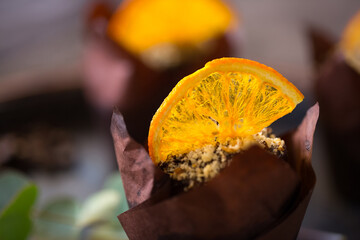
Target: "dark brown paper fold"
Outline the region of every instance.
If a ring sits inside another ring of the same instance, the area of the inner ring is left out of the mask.
[[[171,182],[165,175],[158,173],[145,150],[128,137],[120,112],[113,112],[112,131],[120,171],[129,203],[133,208],[120,215],[119,219],[130,239],[280,239],[295,239],[299,230],[309,200],[315,183],[315,175],[311,166],[311,156],[313,135],[319,112],[319,108],[317,104],[308,111],[307,115],[297,130],[285,136],[286,143],[289,151],[287,162],[277,158],[258,147],[254,147],[243,153],[235,156],[230,166],[226,168],[215,178],[203,185],[186,192],[174,192]]]
[[[318,103],[308,110],[304,119],[296,131],[287,134],[282,138],[285,140],[288,151],[288,161],[296,170],[301,179],[301,182],[298,197],[294,201],[289,211],[282,216],[271,230],[257,239],[261,240],[282,239],[295,239],[299,230],[315,185],[316,179],[315,173],[311,165],[311,161],[313,142],[313,137],[319,115],[319,107]]]

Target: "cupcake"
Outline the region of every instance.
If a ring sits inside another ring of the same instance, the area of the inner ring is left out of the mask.
[[[106,11],[98,7],[90,21],[90,33],[87,39],[89,44],[85,51],[85,71],[86,77],[85,86],[87,94],[93,105],[103,109],[111,109],[115,105],[122,112],[130,134],[139,142],[146,142],[148,127],[152,116],[161,102],[175,85],[179,79],[205,64],[209,60],[219,57],[233,55],[234,49],[229,40],[229,34],[237,28],[237,18],[227,5],[219,0],[176,1],[156,0],[133,0],[122,2],[115,11]]]
[[[358,12],[347,25],[340,41],[329,54],[327,58],[321,66],[317,75],[315,86],[318,99],[322,107],[322,116],[321,120],[324,125],[327,146],[330,154],[329,158],[333,173],[335,177],[334,181],[339,193],[346,199],[356,203],[360,202],[360,192],[353,189],[353,186],[360,182],[360,159],[356,149],[360,142],[357,136],[360,132],[360,12]]]
[[[118,163],[130,209],[118,217],[130,239],[295,239],[298,232],[315,183],[315,175],[311,166],[312,138],[319,112],[318,104],[310,109],[301,125],[294,131],[279,137],[274,136],[268,127],[273,122],[292,111],[303,98],[302,94],[280,74],[273,69],[256,62],[244,59],[230,58],[221,58],[207,63],[205,67],[182,79],[165,99],[153,117],[149,130],[148,146],[149,153],[129,136],[126,130],[126,124],[119,111],[114,110],[112,122],[112,131]]]

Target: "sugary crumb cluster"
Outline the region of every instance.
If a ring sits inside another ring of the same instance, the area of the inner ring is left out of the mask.
[[[283,157],[285,154],[285,145],[284,141],[272,134],[270,128],[264,128],[262,131],[247,138],[237,139],[235,143],[229,142],[225,144],[208,145],[200,149],[197,149],[186,154],[176,155],[170,155],[165,162],[160,163],[159,166],[164,172],[168,174],[174,179],[183,182],[188,190],[197,184],[208,181],[214,177],[224,168],[230,164],[231,156],[236,153],[246,150],[250,146],[256,144],[262,147],[278,157]]]

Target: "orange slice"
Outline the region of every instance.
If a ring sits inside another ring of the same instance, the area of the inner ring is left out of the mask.
[[[150,48],[168,44],[179,45],[196,45],[224,33],[228,28],[233,19],[233,15],[225,4],[218,0],[130,0],[123,2],[110,20],[108,28],[108,33],[110,37],[131,52],[135,54],[139,54],[150,49]]]
[[[340,43],[340,46],[345,56],[345,58],[349,65],[351,65],[360,75],[360,11],[358,11],[356,15],[350,20],[345,29]]]
[[[207,63],[205,67],[182,79],[174,88],[162,104],[153,117],[150,127],[148,141],[150,158],[157,164],[166,160],[169,155],[182,154],[209,145],[214,145],[218,142],[223,143],[235,141],[257,133],[279,118],[291,112],[298,103],[302,101],[303,96],[299,90],[279,73],[273,69],[257,62],[249,60],[236,58],[220,58]]]

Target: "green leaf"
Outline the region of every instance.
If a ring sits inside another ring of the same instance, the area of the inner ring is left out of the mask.
[[[13,171],[5,171],[0,174],[0,239],[5,240],[19,240],[26,239],[31,230],[32,223],[31,225],[30,213],[37,196],[37,187],[29,181],[21,174]]]
[[[33,237],[38,240],[56,240],[65,239],[70,240],[79,238],[80,230],[76,225],[75,227],[76,217],[79,211],[78,203],[74,200],[70,199],[60,199],[49,203],[36,217],[35,226],[35,231]]]

